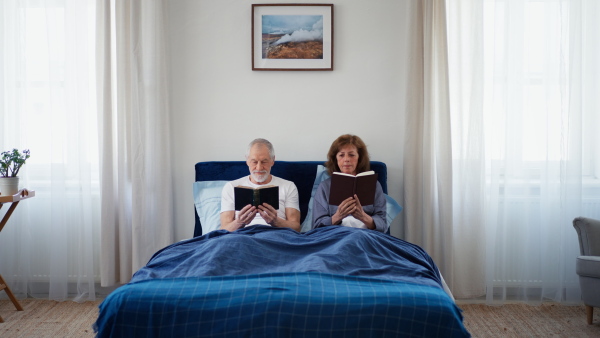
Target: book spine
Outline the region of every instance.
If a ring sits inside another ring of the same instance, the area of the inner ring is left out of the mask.
[[[253,201],[252,205],[254,206],[258,206],[263,203],[261,201],[260,190],[258,189],[254,189],[253,192]]]

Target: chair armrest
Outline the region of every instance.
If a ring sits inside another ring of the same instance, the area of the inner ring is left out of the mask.
[[[600,284],[600,256],[579,256],[576,260],[576,273],[580,276],[594,278],[599,279]]]
[[[600,220],[582,217],[578,217],[573,220],[573,224],[578,234],[580,246],[580,251],[581,255],[586,256],[600,256]]]

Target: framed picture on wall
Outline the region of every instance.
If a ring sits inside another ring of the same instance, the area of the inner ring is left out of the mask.
[[[252,70],[273,71],[333,71],[333,4],[252,4]]]

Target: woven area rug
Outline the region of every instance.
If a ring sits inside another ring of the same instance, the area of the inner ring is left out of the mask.
[[[465,326],[474,337],[600,337],[600,309],[595,309],[593,325],[587,325],[584,306],[563,306],[549,303],[538,306],[533,306],[522,304],[508,304],[501,306],[489,306],[481,304],[464,304],[458,303],[463,312]],[[20,301],[25,311],[17,311],[11,302],[7,300],[0,300],[0,314],[6,322],[0,324],[0,337],[6,338],[19,337],[94,337],[92,326],[96,319],[98,312],[98,305],[102,301],[77,303],[71,301],[59,302],[47,300],[25,299]]]
[[[23,337],[94,337],[92,326],[96,319],[98,314],[98,306],[101,301],[77,303],[72,301],[56,302],[58,301],[31,299],[19,300],[25,311],[17,311],[12,303],[8,300],[0,300],[0,315],[4,319],[4,323],[0,323],[0,337],[6,338]]]
[[[587,325],[585,308],[583,305],[569,306],[550,303],[545,303],[540,306],[535,306],[523,304],[507,304],[500,306],[489,306],[482,304],[462,304],[458,303],[459,307],[463,310],[464,322],[465,326],[474,337],[600,337],[600,309],[595,308],[593,325]]]

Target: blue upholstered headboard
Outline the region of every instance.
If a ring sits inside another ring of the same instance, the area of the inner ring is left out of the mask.
[[[294,182],[298,190],[301,215],[301,223],[305,219],[318,166],[325,163],[321,161],[276,161],[271,170],[271,174]],[[245,161],[210,161],[208,162],[199,162],[195,164],[195,181],[234,180],[244,176],[249,175],[249,170]],[[371,169],[378,173],[378,179],[385,193],[387,194],[387,168],[384,162],[371,161]],[[194,237],[202,235],[202,229],[198,215],[194,207],[195,221]]]

